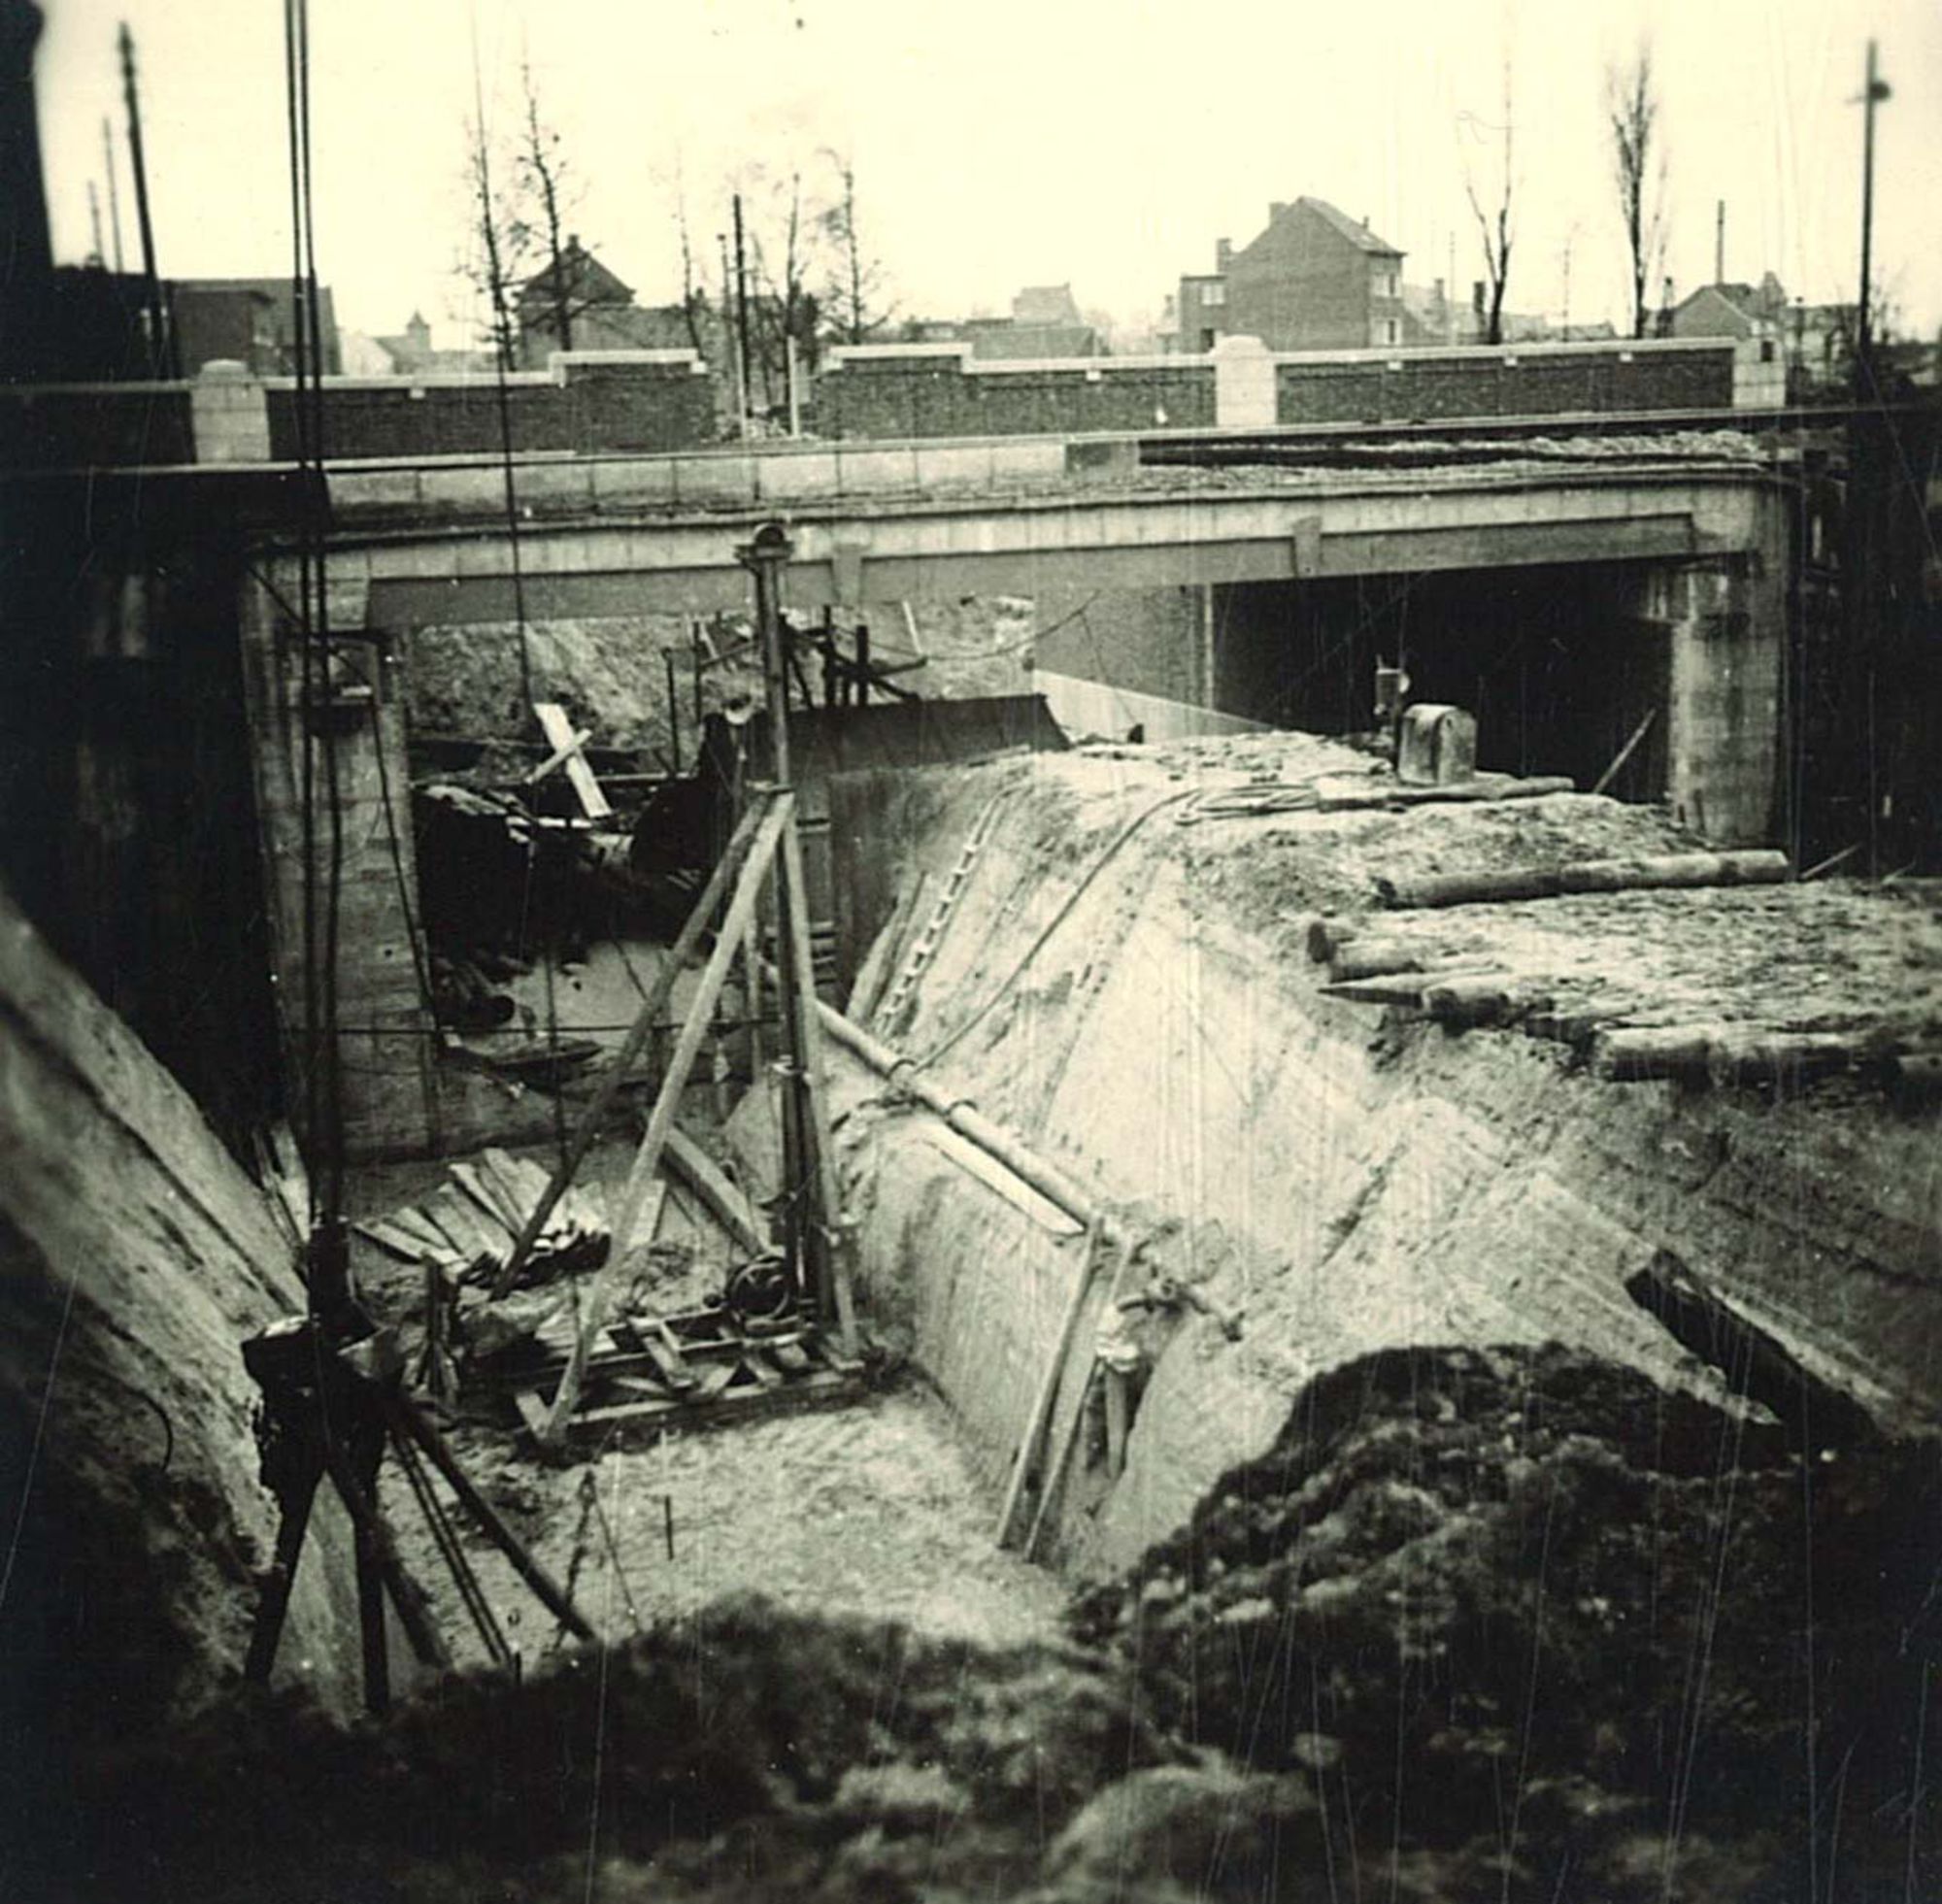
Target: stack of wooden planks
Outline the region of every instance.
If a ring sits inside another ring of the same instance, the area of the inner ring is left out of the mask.
[[[489,1148],[473,1159],[452,1164],[447,1182],[429,1196],[379,1219],[356,1223],[358,1232],[401,1261],[434,1264],[471,1282],[490,1284],[511,1257],[514,1242],[548,1186],[548,1174],[534,1163]],[[520,1284],[543,1284],[563,1273],[600,1264],[613,1243],[608,1217],[593,1196],[575,1186],[561,1195],[523,1266]]]

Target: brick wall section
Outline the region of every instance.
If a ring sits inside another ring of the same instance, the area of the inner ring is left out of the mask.
[[[185,464],[196,460],[189,393],[184,385],[114,384],[0,390],[0,469],[137,467]]]
[[[1284,424],[1329,421],[1400,421],[1618,411],[1727,407],[1734,401],[1734,354],[1730,344],[1712,349],[1655,349],[1648,345],[1599,351],[1524,349],[1429,353],[1393,358],[1373,355],[1334,360],[1284,360],[1276,365],[1278,419]]]
[[[961,351],[951,349],[935,354],[844,357],[822,374],[816,392],[821,434],[842,439],[912,439],[1211,427],[1216,420],[1213,366],[1205,359],[1161,364],[1136,358],[1117,366],[1111,359],[998,370],[973,370]]]
[[[513,380],[505,390],[508,426],[514,451],[653,452],[701,447],[716,438],[714,381],[683,364],[614,364],[571,365],[562,382]],[[502,445],[499,392],[492,383],[416,384],[399,382],[324,384],[323,397],[323,453],[332,459],[497,452]],[[292,460],[297,452],[295,392],[285,385],[267,389],[272,458]]]

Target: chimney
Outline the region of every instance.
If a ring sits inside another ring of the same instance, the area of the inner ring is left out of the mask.
[[[1232,252],[1231,241],[1224,237],[1217,240],[1216,248],[1216,264],[1217,272],[1224,274],[1229,268]]]
[[[1716,208],[1716,240],[1715,284],[1724,284],[1725,200],[1719,199]]]

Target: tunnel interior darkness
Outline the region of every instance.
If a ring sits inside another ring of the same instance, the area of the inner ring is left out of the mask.
[[[1595,784],[1651,709],[1661,713],[1607,790],[1619,798],[1644,802],[1663,798],[1667,778],[1666,729],[1669,650],[1666,626],[1638,613],[1646,572],[1642,564],[1611,563],[1390,575],[1221,586],[1214,597],[1215,705],[1222,712],[1322,733],[1348,734],[1373,729],[1374,674],[1378,661],[1406,667],[1411,702],[1453,702],[1478,717],[1480,767],[1521,775],[1570,774],[1584,789]]]

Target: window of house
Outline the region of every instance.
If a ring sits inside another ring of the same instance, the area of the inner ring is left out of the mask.
[[[1218,333],[1213,328],[1203,328],[1200,333],[1200,348],[1203,352],[1208,352],[1214,350],[1218,341]]]
[[[1212,283],[1201,287],[1201,300],[1203,307],[1211,308],[1223,307],[1226,301],[1226,285],[1222,283]]]
[[[1399,343],[1399,326],[1397,320],[1391,318],[1386,320],[1386,342],[1391,345]]]

